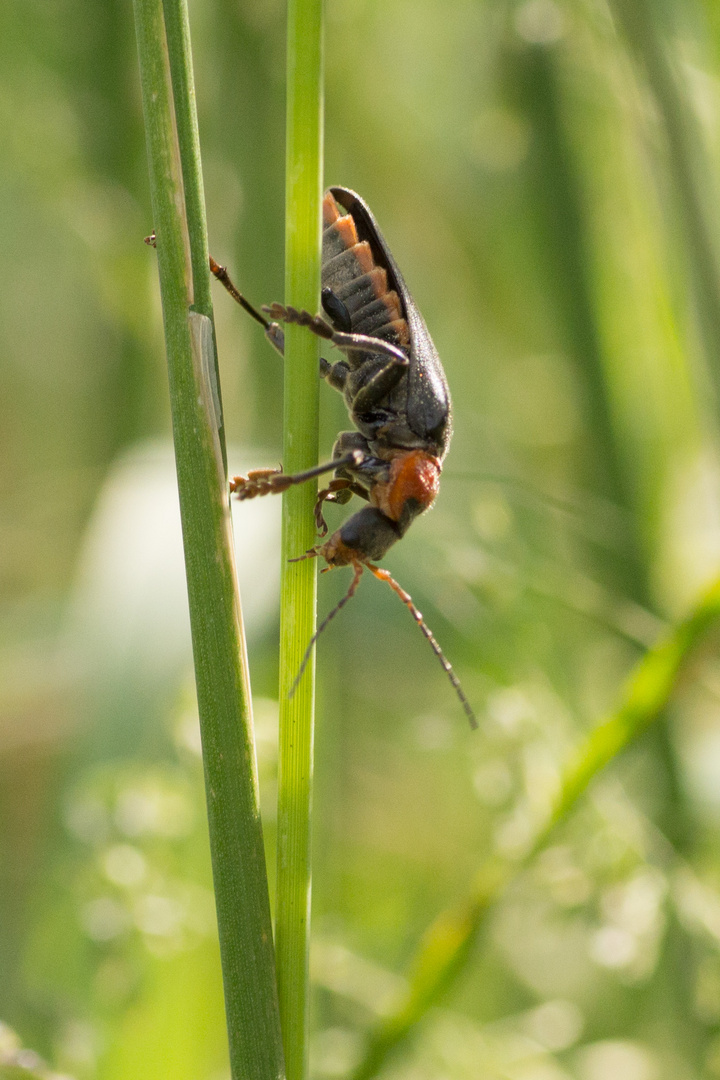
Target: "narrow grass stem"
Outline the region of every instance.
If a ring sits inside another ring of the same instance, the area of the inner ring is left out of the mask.
[[[627,681],[622,700],[616,712],[597,727],[580,746],[565,768],[556,799],[546,820],[540,824],[523,858],[512,864],[494,859],[480,871],[466,899],[456,906],[441,913],[426,931],[413,963],[410,983],[407,994],[396,1010],[374,1031],[364,1057],[353,1075],[353,1080],[368,1080],[378,1072],[391,1052],[406,1039],[414,1027],[447,990],[466,967],[474,943],[491,909],[511,884],[545,846],[560,823],[565,820],[596,775],[654,722],[663,711],[676,684],[683,663],[712,624],[720,619],[720,581],[716,581],[706,593],[692,613],[639,661]]]
[[[313,753],[314,694],[314,663],[310,661],[292,697],[290,691],[315,627],[316,591],[316,560],[290,562],[314,543],[314,487],[308,484],[290,488],[283,497],[283,560],[281,592],[280,725],[276,939],[279,1000],[288,1079],[303,1080],[307,1070],[308,989],[311,866],[310,853]],[[289,0],[287,42],[286,258],[286,304],[314,312],[318,305],[320,281],[320,206],[322,179],[322,0]],[[285,327],[284,434],[283,466],[286,472],[302,471],[317,463],[319,340],[301,327]]]
[[[248,672],[233,557],[208,274],[208,264],[185,0],[149,0],[134,0],[155,230],[163,307],[171,401],[207,799],[209,827],[229,1039],[231,1069],[234,1080],[278,1080],[284,1075],[266,870],[258,803]]]

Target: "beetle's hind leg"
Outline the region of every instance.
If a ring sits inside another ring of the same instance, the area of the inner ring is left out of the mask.
[[[246,298],[239,290],[231,279],[226,267],[219,265],[210,255],[209,262],[211,272],[217,280],[221,283],[228,293],[249,315],[263,326],[267,338],[279,354],[284,357],[284,333],[276,321],[271,322],[256,308]],[[320,357],[320,375],[327,380],[330,385],[342,392],[350,368],[345,361],[339,361],[333,364]]]
[[[355,333],[348,333],[334,329],[322,316],[314,316],[303,310],[298,310],[290,306],[286,307],[276,302],[268,306],[263,306],[263,311],[267,313],[275,320],[303,326],[321,338],[330,341],[337,347],[345,351],[358,351],[386,355],[394,360],[398,367],[405,368],[409,363],[408,355],[398,346],[378,337]]]
[[[262,325],[266,336],[271,344],[281,356],[284,356],[284,334],[277,322],[272,322],[265,318],[247,299],[237,288],[227,272],[227,268],[218,264],[213,257],[209,255],[209,267],[212,274],[223,286],[229,294],[251,317]]]

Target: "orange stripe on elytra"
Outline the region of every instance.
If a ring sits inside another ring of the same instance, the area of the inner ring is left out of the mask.
[[[365,240],[359,241],[356,226],[351,214],[341,216],[336,199],[328,192],[323,199],[323,218],[325,225],[334,227],[345,248],[351,250],[362,273],[370,276],[374,293],[377,299],[382,299],[388,311],[388,324],[391,325],[400,345],[409,345],[409,332],[407,323],[403,316],[400,298],[395,290],[389,290],[386,269],[375,263],[370,244]]]
[[[325,194],[322,207],[323,211],[323,222],[325,226],[331,225],[341,217],[336,201],[330,192]]]
[[[399,298],[397,292],[393,290],[383,295],[382,298],[386,306],[391,319],[391,321],[400,320],[402,319],[402,315]]]
[[[407,323],[403,317],[398,295],[395,290],[389,290],[386,270],[382,267],[375,266],[370,272],[374,292],[377,299],[383,300],[388,311],[389,323],[392,327],[400,344],[406,346],[409,342],[409,335]]]
[[[369,243],[365,240],[354,245],[352,252],[359,266],[363,273],[371,273],[375,267],[373,256]],[[387,283],[385,275],[385,285]]]
[[[386,270],[382,267],[372,264],[368,271],[368,275],[376,298],[381,299],[387,291],[387,275]]]
[[[354,220],[349,214],[336,219],[334,223],[334,227],[341,239],[343,244],[346,249],[351,248],[358,244],[358,236]]]
[[[409,334],[407,322],[404,318],[392,320],[390,324],[401,345],[409,345]]]

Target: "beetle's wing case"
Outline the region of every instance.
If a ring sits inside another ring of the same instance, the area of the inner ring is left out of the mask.
[[[343,322],[345,331],[381,338],[405,347],[409,345],[409,328],[403,313],[400,298],[389,278],[388,269],[377,260],[368,240],[360,237],[352,215],[343,213],[329,190],[323,200],[323,288],[331,290],[333,298],[333,318]],[[351,361],[355,367],[374,354],[358,350],[352,350]]]
[[[403,393],[403,409],[410,429],[421,438],[436,441],[440,458],[446,453],[452,431],[450,395],[443,367],[427,328],[371,211],[362,198],[350,189],[332,186],[327,193],[350,215],[360,244],[354,245],[354,259],[347,247],[354,241],[347,234],[326,228],[323,235],[323,284],[329,284],[335,294],[346,306],[351,318],[353,331],[395,341],[409,353],[410,365],[401,385],[392,395]],[[372,304],[372,287],[378,297],[378,274],[386,274],[387,284],[384,294]],[[365,279],[358,289],[358,262],[366,258],[364,251],[371,255],[366,264],[370,272],[361,266],[360,273]],[[399,317],[387,318],[397,299]],[[374,329],[371,321],[374,309],[379,325]],[[362,314],[362,319],[356,322],[355,313]]]

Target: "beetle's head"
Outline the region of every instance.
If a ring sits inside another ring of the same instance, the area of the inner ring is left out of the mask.
[[[380,510],[375,507],[367,506],[353,515],[323,544],[317,549],[317,553],[325,559],[329,566],[342,566],[360,562],[380,560],[394,543],[400,539],[400,533],[396,523],[392,521]]]

